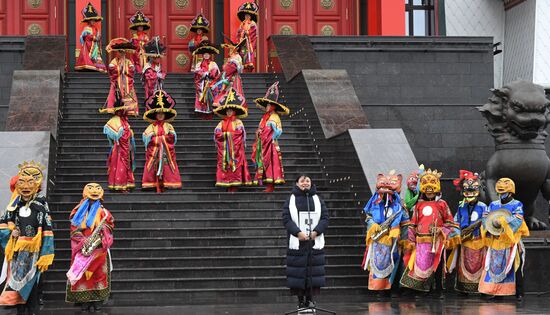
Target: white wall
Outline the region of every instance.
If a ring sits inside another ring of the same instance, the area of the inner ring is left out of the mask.
[[[542,85],[546,88],[550,88],[550,0],[536,0],[536,7],[535,39],[534,53],[533,82]]]
[[[533,71],[534,59],[536,0],[528,0],[506,11],[505,22],[504,68],[503,69],[503,81],[505,83],[519,79],[523,79],[529,81],[533,81]]]
[[[445,6],[446,36],[492,36],[494,39],[494,43],[500,42],[504,44],[505,16],[504,6],[502,0],[445,0]],[[502,84],[503,60],[503,54],[495,55],[494,62],[494,86],[499,88]]]

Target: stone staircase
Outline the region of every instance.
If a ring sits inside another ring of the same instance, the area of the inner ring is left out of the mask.
[[[363,230],[359,217],[362,202],[349,189],[333,187],[326,178],[321,160],[317,154],[312,130],[304,116],[299,114],[283,118],[284,132],[280,140],[286,176],[289,183],[270,194],[262,193],[260,188],[246,188],[232,194],[215,187],[216,152],[212,137],[218,119],[203,121],[193,116],[194,90],[192,75],[188,74],[169,74],[164,88],[175,98],[178,117],[173,123],[178,134],[177,155],[184,189],[160,194],[139,189],[145,157],[141,135],[147,124],[140,118],[131,118],[130,123],[136,135],[137,153],[136,190],[128,194],[117,194],[106,191],[104,204],[115,217],[115,242],[111,251],[113,264],[111,303],[118,305],[143,305],[289,301],[290,297],[285,286],[285,266],[286,234],[281,221],[281,208],[298,173],[307,173],[313,178],[330,211],[331,220],[327,238],[327,286],[322,293],[335,299],[359,299],[366,290],[367,277],[360,269],[363,247]],[[53,192],[49,194],[50,206],[55,223],[56,261],[46,275],[44,288],[47,300],[64,301],[66,277],[70,259],[69,228],[68,214],[81,198],[82,187],[89,182],[97,182],[106,187],[106,160],[110,146],[101,129],[110,116],[97,113],[108,93],[109,81],[106,75],[95,73],[67,73],[64,84],[63,103],[60,122]],[[243,120],[248,132],[247,158],[250,154],[255,129],[263,113],[253,105],[253,99],[264,95],[267,87],[277,78],[271,74],[248,74],[243,76],[246,97],[249,105],[249,116]],[[300,105],[291,101],[303,92],[281,82],[281,92],[292,111],[299,111]],[[138,80],[136,85],[141,105],[143,101],[143,91]]]

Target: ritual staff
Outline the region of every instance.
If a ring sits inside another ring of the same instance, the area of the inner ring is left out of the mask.
[[[283,131],[281,121],[279,115],[288,115],[290,111],[286,106],[278,102],[279,95],[278,82],[275,82],[267,91],[265,97],[255,99],[255,104],[265,112],[256,131],[256,140],[253,146],[252,155],[252,160],[256,168],[256,172],[254,180],[254,185],[266,185],[265,192],[273,192],[276,184],[283,184],[285,183],[281,152],[278,141]]]
[[[366,248],[362,265],[363,270],[369,270],[369,277],[368,286],[369,290],[373,290],[381,292],[388,292],[392,287],[397,288],[399,280],[395,281],[398,269],[400,264],[402,251],[401,248],[407,238],[408,228],[410,222],[408,213],[402,206],[399,194],[401,189],[402,178],[402,174],[396,174],[393,170],[386,174],[378,174],[376,181],[376,191],[369,200],[364,209],[365,218],[365,222],[367,226],[367,234],[365,240],[366,244]]]
[[[257,30],[258,13],[259,9],[257,4],[254,2],[244,2],[239,8],[237,14],[238,17],[241,22],[236,34],[236,43],[244,43],[238,47],[240,47],[239,52],[246,72],[251,72],[255,69],[256,52]]]
[[[125,107],[126,115],[137,116],[139,112],[137,97],[134,87],[134,78],[135,68],[130,58],[127,58],[127,53],[134,53],[135,47],[126,38],[116,38],[111,40],[106,49],[108,53],[115,52],[116,56],[112,60],[108,68],[110,80],[111,81],[109,94],[104,106],[106,110],[111,110],[115,107],[115,103],[119,100],[121,100]]]
[[[101,36],[99,25],[103,18],[98,13],[94,6],[89,2],[82,12],[83,19],[80,21],[87,24],[83,29],[80,38],[80,48],[75,65],[75,71],[92,71],[107,72],[107,70],[102,59]]]
[[[487,295],[498,296],[515,295],[519,302],[523,299],[524,294],[523,279],[523,268],[525,260],[525,249],[521,238],[530,234],[523,216],[523,203],[514,199],[515,189],[515,184],[511,178],[500,178],[496,183],[495,188],[500,200],[492,201],[483,214],[483,221],[481,233],[487,247],[487,251],[479,286],[479,292]]]
[[[174,107],[176,103],[170,95],[163,90],[157,90],[154,94],[149,97],[146,102],[146,111],[143,117],[150,124],[144,132],[142,138],[145,145],[146,153],[146,159],[143,173],[142,184],[142,188],[146,189],[153,188],[159,193],[166,189],[177,189],[182,187],[181,179],[176,157],[175,147],[177,140],[177,135],[174,127],[170,124],[175,118],[177,113]]]
[[[292,295],[298,296],[298,310],[316,307],[312,296],[320,293],[320,288],[325,285],[325,254],[324,250],[325,242],[324,234],[329,224],[329,214],[325,203],[317,193],[316,187],[312,182],[310,177],[306,175],[300,175],[296,180],[291,195],[284,204],[282,216],[284,226],[287,230],[288,244],[286,259],[286,267],[287,285]]]
[[[214,96],[211,85],[218,77],[220,73],[217,63],[214,60],[216,54],[219,54],[219,50],[211,45],[208,41],[204,41],[194,50],[193,55],[202,55],[202,60],[195,65],[193,70],[194,74],[194,80],[196,93],[195,100],[195,113],[203,119],[212,119]]]
[[[485,247],[480,232],[483,214],[486,210],[487,206],[483,202],[479,201],[480,183],[478,175],[466,170],[460,170],[459,175],[453,182],[457,189],[461,189],[463,198],[460,202],[456,213],[454,219],[459,225],[461,230],[461,243],[460,248],[455,248],[448,260],[450,273],[457,265],[457,272],[455,288],[458,292],[467,293],[478,293],[478,286],[485,257]]]
[[[107,162],[108,170],[108,188],[115,191],[127,192],[135,187],[134,171],[135,167],[135,145],[134,134],[128,120],[128,112],[132,112],[134,108],[126,106],[121,99],[118,93],[112,108],[106,108],[99,110],[102,112],[114,114],[112,118],[105,124],[103,131],[109,141],[111,148]]]
[[[252,184],[245,153],[246,141],[246,132],[243,123],[239,118],[243,118],[248,115],[248,111],[243,99],[235,89],[231,89],[221,101],[220,106],[215,109],[214,113],[222,118],[214,132],[214,139],[217,149],[217,161],[216,186],[221,187],[226,187],[229,192],[233,192],[237,191],[239,186]]]
[[[68,279],[66,289],[66,302],[81,303],[81,311],[99,311],[103,302],[107,300],[110,294],[111,273],[110,256],[109,250],[113,243],[114,220],[111,214],[102,204],[104,192],[103,188],[98,183],[88,183],[83,190],[83,198],[80,202],[71,212],[69,217],[70,223],[71,257],[71,266],[67,274]]]
[[[162,69],[161,60],[165,53],[166,48],[160,41],[160,37],[156,36],[143,47],[143,48],[148,60],[145,65],[142,72],[141,77],[145,92],[145,101],[157,90],[162,89],[163,83],[166,78],[166,72]]]
[[[408,177],[406,181],[407,189],[405,193],[405,196],[403,204],[405,208],[408,212],[410,217],[412,215],[412,211],[418,200],[419,194],[418,179],[419,175],[424,171],[424,165],[420,165],[418,170],[413,171]]]
[[[4,267],[7,272],[7,278],[0,279],[0,283],[6,280],[6,285],[0,297],[0,305],[17,306],[17,314],[34,314],[37,310],[39,302],[38,284],[41,276],[53,262],[54,256],[54,243],[51,219],[46,198],[39,193],[43,178],[43,166],[38,163],[32,161],[20,163],[17,178],[15,183],[16,195],[10,202],[0,222],[0,244],[5,251]]]
[[[200,46],[203,41],[209,41],[207,34],[209,33],[209,27],[210,23],[208,19],[203,16],[200,12],[191,22],[190,33],[192,37],[189,41],[188,46],[189,51],[193,56],[192,65],[194,66],[198,61],[197,59],[198,55],[193,54],[195,50]]]
[[[226,96],[230,89],[235,89],[242,99],[244,104],[246,104],[242,83],[241,75],[243,68],[242,63],[242,59],[238,52],[239,45],[232,43],[227,44],[222,44],[221,47],[229,49],[229,56],[222,68],[222,72],[212,87],[214,95],[214,102],[213,106],[216,107],[220,105],[220,100]]]
[[[435,281],[435,292],[443,299],[445,272],[445,249],[452,249],[458,245],[460,241],[458,226],[454,221],[448,205],[441,197],[440,178],[442,173],[429,169],[419,176],[421,196],[414,208],[408,232],[408,246],[413,248],[410,255],[405,255],[404,262],[406,267],[400,281],[402,286],[422,292],[430,292]]]
[[[134,53],[131,58],[134,64],[137,73],[141,73],[144,66],[147,61],[147,58],[145,54],[144,45],[149,41],[149,37],[146,31],[151,28],[150,19],[144,15],[141,11],[137,11],[129,20],[130,24],[129,29],[133,32],[131,42],[136,49]]]

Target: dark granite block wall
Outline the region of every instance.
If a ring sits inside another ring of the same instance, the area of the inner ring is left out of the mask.
[[[14,37],[0,36],[0,76],[3,78],[0,81],[0,131],[4,130],[9,105],[12,81],[12,77],[13,71],[23,69],[24,38],[25,37]]]

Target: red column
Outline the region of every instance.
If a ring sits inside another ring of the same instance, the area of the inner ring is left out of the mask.
[[[368,35],[377,36],[406,36],[405,27],[405,2],[402,0],[369,0],[367,9],[368,17]]]

